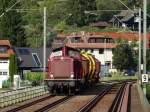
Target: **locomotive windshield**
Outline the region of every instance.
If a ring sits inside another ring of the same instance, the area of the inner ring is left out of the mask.
[[[62,51],[60,50],[58,51],[54,51],[52,52],[50,57],[53,57],[62,56]]]

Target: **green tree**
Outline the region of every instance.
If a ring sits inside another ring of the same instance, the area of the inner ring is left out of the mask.
[[[29,9],[30,11],[26,13],[25,14],[23,17],[24,21],[26,21],[25,26],[25,31],[27,38],[27,42],[29,47],[41,47],[43,44],[43,11],[44,7],[47,7],[47,39],[48,47],[51,44],[52,40],[54,35],[53,35],[56,31],[54,30],[55,26],[56,26],[61,23],[65,19],[67,14],[64,13],[66,9],[65,8],[65,3],[63,2],[58,2],[58,0],[50,0],[32,1],[28,1],[28,0],[23,2],[23,8]],[[33,9],[40,9],[38,10],[31,10]]]
[[[66,23],[67,21],[67,24],[72,25],[76,25],[80,27],[81,26],[87,25],[87,24],[96,20],[94,16],[90,14],[85,14],[85,11],[93,11],[94,9],[94,12],[97,8],[96,7],[96,1],[94,0],[70,0],[68,1],[68,5],[69,13],[72,15],[67,19]]]
[[[115,0],[97,0],[97,9],[99,10],[121,10],[126,8],[119,2]],[[99,20],[106,21],[110,20],[113,16],[113,15],[118,13],[118,11],[117,12],[115,11],[101,11],[97,12],[99,16],[99,18],[98,16]],[[124,0],[123,2],[126,4],[127,4]]]
[[[146,64],[148,65],[146,65],[148,72],[150,69],[150,50],[148,48],[147,53],[146,59],[147,63]]]
[[[12,45],[21,46],[25,46],[26,44],[25,34],[24,31],[22,18],[20,13],[15,10],[11,10],[7,12],[5,11],[9,8],[14,4],[15,4],[17,0],[0,0],[1,5],[0,6],[0,13],[1,15],[4,11],[5,13],[0,19],[0,38],[3,39],[8,39],[10,40]],[[16,8],[20,8],[20,4],[19,3],[14,7]]]
[[[14,78],[13,78],[16,73],[17,75],[18,70],[17,63],[17,59],[15,54],[13,54],[12,56],[11,54],[9,61],[10,59],[9,69],[10,79],[13,84],[13,82]]]
[[[127,44],[122,44],[120,45],[119,45],[114,49],[113,54],[113,64],[117,69],[123,71],[121,70],[131,69],[135,69],[136,68],[136,64],[133,51],[131,47]]]
[[[148,13],[150,16],[150,1],[146,1],[148,2],[147,5],[148,3],[147,7]]]

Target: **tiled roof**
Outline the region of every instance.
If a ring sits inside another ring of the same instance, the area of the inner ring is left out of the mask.
[[[66,35],[66,37],[63,33],[63,35],[59,35],[58,39],[59,38],[64,38],[69,37],[67,38],[76,37],[80,37],[85,39],[83,40],[88,40],[88,39],[93,37],[96,38],[107,38],[118,39],[116,38],[128,39],[130,41],[138,40],[139,38],[139,34],[135,32],[101,32],[95,33],[97,32],[94,32],[90,33],[85,33],[84,37],[83,35],[82,37],[81,33],[76,34],[72,35],[73,34],[69,35]],[[69,42],[66,44],[70,47],[83,48],[104,48],[104,43],[86,43],[89,41],[86,41],[82,43],[73,43]],[[111,43],[107,43],[106,48],[113,48],[118,44]],[[150,33],[147,33],[147,47],[149,47],[149,43],[148,39],[150,39]],[[142,36],[141,38],[143,38]]]
[[[98,48],[96,49],[105,48],[114,48],[119,44],[115,43],[67,43],[67,46],[75,48],[96,48],[94,49]]]
[[[0,47],[2,45],[3,46],[7,46],[11,47],[9,40],[0,40]]]
[[[8,46],[8,50],[7,53],[0,53],[0,58],[9,58],[10,56],[10,55],[14,54],[14,52],[12,48],[11,47],[9,40],[0,40],[0,46]]]
[[[115,39],[116,38],[124,38],[130,40],[138,40],[139,36],[138,38],[138,33],[136,32],[94,32],[90,33],[86,33],[85,36],[86,37],[101,37],[102,38],[108,36]],[[71,35],[73,34],[68,35],[70,34],[64,35],[66,34],[60,34],[56,37],[60,38],[64,38],[69,37],[69,38],[77,36],[75,37],[79,36],[79,37],[83,36],[79,33],[80,34]],[[150,33],[147,33],[147,38],[150,38]]]

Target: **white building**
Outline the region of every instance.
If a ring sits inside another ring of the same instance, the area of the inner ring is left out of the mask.
[[[92,33],[88,33],[80,32],[82,33],[75,34],[71,34],[67,35],[63,34],[59,34],[55,39],[53,43],[54,48],[55,46],[57,47],[62,44],[62,42],[68,46],[76,48],[87,51],[93,54],[101,63],[101,65],[108,65],[106,66],[110,69],[112,69],[114,68],[112,62],[113,52],[112,54],[113,49],[119,44],[114,42],[116,38],[117,40],[119,38],[130,40],[128,41],[138,40],[138,33],[124,32],[118,32],[120,33],[114,32],[101,32],[97,33],[93,32]]]
[[[2,81],[7,80],[8,80],[9,76],[9,58],[11,54],[15,54],[14,53],[12,49],[9,41],[7,40],[0,40],[0,89],[2,86]]]
[[[72,35],[66,36],[67,40],[68,40],[65,44],[68,46],[76,48],[87,51],[95,56],[95,58],[97,58],[101,63],[101,65],[108,65],[109,68],[112,68],[112,55],[113,57],[112,50],[115,46],[116,47],[117,44],[112,41],[114,40],[110,37],[102,35],[98,35],[84,34],[85,35],[81,34],[76,34],[78,35]],[[59,36],[55,39],[53,45],[54,43],[57,47],[57,45],[62,42],[65,37],[61,36]]]

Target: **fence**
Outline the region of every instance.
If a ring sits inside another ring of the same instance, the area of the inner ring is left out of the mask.
[[[45,86],[38,86],[36,87],[32,87],[31,89],[31,87],[23,89],[22,89],[11,91],[0,93],[0,108],[2,108],[10,105],[15,104],[19,102],[20,102],[33,98],[43,95],[49,92],[45,89]]]

